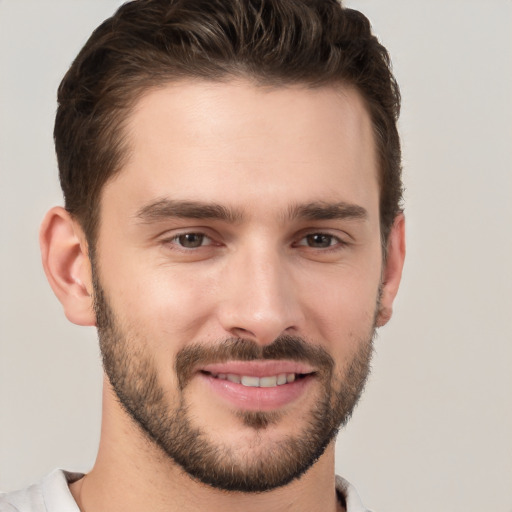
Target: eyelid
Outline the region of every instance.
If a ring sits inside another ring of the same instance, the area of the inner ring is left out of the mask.
[[[172,232],[168,231],[160,236],[160,242],[164,245],[172,245],[178,250],[189,252],[189,251],[198,250],[202,248],[209,247],[216,244],[216,241],[213,235],[207,232],[210,230],[203,228],[185,228],[181,229],[172,230]],[[199,246],[195,248],[188,248],[181,245],[178,239],[184,235],[199,235],[204,237],[203,243]],[[204,243],[205,239],[209,243]]]
[[[326,248],[319,248],[309,247],[312,249],[321,249],[326,250],[333,249],[346,246],[351,243],[346,239],[351,237],[348,236],[350,235],[342,236],[339,233],[335,234],[328,230],[316,229],[312,229],[301,233],[297,236],[296,241],[293,245],[308,247],[307,244],[298,243],[307,239],[307,237],[315,235],[320,235],[329,237],[335,240],[337,243]]]
[[[184,233],[176,235],[172,240],[173,241],[177,241],[179,244],[179,239],[182,237],[189,235],[193,235],[201,237],[201,244],[197,247],[202,247],[212,245],[213,240],[207,235],[203,233],[197,232],[187,232],[189,233]],[[209,243],[203,243],[206,242],[209,241]],[[186,248],[189,249],[191,248]]]
[[[195,227],[177,228],[172,230],[168,230],[159,236],[160,242],[165,245],[172,245],[180,250],[188,252],[212,246],[221,245],[225,243],[217,232],[213,233],[211,229],[201,226]],[[350,245],[352,237],[344,232],[340,234],[338,230],[335,234],[330,229],[312,228],[303,230],[294,237],[291,245],[297,247],[303,247],[315,250],[321,250],[326,251],[339,249]],[[334,239],[335,243],[327,247],[309,247],[305,242],[308,236],[321,235]],[[189,235],[189,234],[200,235],[205,239],[201,245],[195,248],[188,248],[181,245],[178,240],[180,236]]]

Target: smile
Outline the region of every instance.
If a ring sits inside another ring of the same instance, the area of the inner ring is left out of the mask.
[[[212,373],[204,372],[215,379],[224,380],[237,384],[240,384],[247,387],[263,387],[268,388],[285,385],[286,384],[292,383],[298,378],[304,377],[304,374],[288,373],[281,373],[277,375],[265,376],[260,377],[248,375],[242,375],[231,373]]]
[[[240,410],[266,411],[275,410],[290,404],[303,396],[317,380],[317,370],[306,363],[291,361],[230,361],[223,363],[215,363],[198,368],[198,375],[214,396]]]

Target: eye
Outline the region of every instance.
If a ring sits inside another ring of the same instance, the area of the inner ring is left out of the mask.
[[[211,245],[211,239],[203,233],[184,233],[174,237],[171,241],[172,242],[186,249],[193,249],[201,247],[207,245]]]
[[[313,233],[304,237],[299,241],[297,245],[302,246],[306,246],[312,248],[321,249],[333,247],[337,245],[343,245],[343,242],[336,236],[324,233]]]

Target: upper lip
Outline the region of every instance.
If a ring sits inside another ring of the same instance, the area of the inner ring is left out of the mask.
[[[219,363],[213,363],[199,367],[198,371],[214,374],[232,374],[259,377],[272,376],[282,374],[288,374],[292,373],[299,374],[307,374],[314,373],[315,369],[307,363],[287,360],[258,360],[256,361],[230,361]]]

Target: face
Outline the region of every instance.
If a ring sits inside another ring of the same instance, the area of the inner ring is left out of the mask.
[[[322,454],[353,409],[367,377],[381,285],[382,261],[379,223],[377,167],[370,121],[359,94],[348,88],[259,88],[243,82],[224,84],[182,82],[148,92],[132,111],[127,130],[130,153],[125,168],[105,186],[101,201],[101,221],[94,259],[95,307],[105,370],[130,422],[134,423],[172,460],[200,481],[225,490],[262,491],[286,484],[306,471]]]

